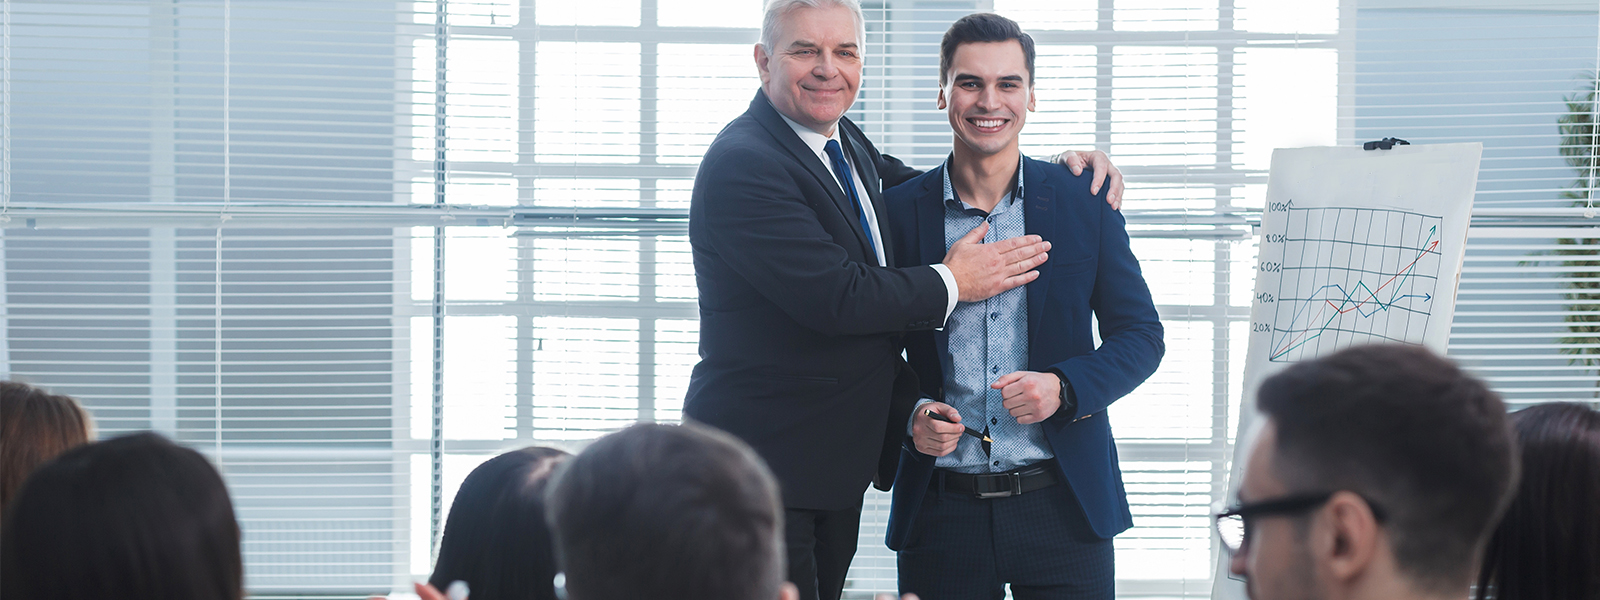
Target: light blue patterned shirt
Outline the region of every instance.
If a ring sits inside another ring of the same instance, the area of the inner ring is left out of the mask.
[[[966,426],[988,433],[994,442],[986,454],[981,440],[963,434],[955,451],[936,460],[936,467],[967,473],[1003,472],[1054,457],[1040,424],[1021,425],[1004,407],[1001,391],[988,387],[1003,375],[1028,368],[1027,286],[1019,286],[983,301],[958,303],[945,325],[949,347],[941,356],[944,378],[945,402],[958,409]],[[1002,199],[988,214],[957,198],[950,179],[948,158],[943,172],[944,244],[947,251],[957,240],[988,219],[990,225],[983,242],[988,243],[1025,235],[1022,162],[1019,158],[1016,189]]]

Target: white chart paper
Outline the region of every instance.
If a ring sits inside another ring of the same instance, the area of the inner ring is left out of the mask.
[[[1234,500],[1255,413],[1255,391],[1262,380],[1288,365],[1361,344],[1396,342],[1424,345],[1443,355],[1448,342],[1482,148],[1480,143],[1396,146],[1390,150],[1364,150],[1358,147],[1325,147],[1276,150],[1273,155],[1261,231],[1248,351],[1244,373],[1237,445],[1234,450],[1228,498]],[[1243,581],[1229,572],[1227,554],[1218,555],[1213,599],[1245,600]]]

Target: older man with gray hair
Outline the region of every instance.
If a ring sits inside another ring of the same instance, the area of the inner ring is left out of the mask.
[[[701,361],[694,369],[684,407],[688,418],[728,431],[748,443],[766,460],[781,485],[789,576],[806,600],[839,598],[857,544],[862,494],[870,480],[884,489],[892,482],[907,419],[918,396],[915,378],[900,356],[902,333],[940,328],[958,301],[980,300],[1034,280],[1049,245],[1032,235],[984,245],[982,225],[953,246],[940,264],[896,269],[881,192],[920,173],[881,153],[845,115],[857,96],[863,66],[864,20],[857,0],[769,0],[754,57],[762,83],[747,112],[730,123],[707,150],[694,185],[690,215],[690,236],[699,292]],[[1065,153],[1060,161],[1077,171],[1092,165],[1096,189],[1109,178],[1108,202],[1121,199],[1121,179],[1103,153]]]

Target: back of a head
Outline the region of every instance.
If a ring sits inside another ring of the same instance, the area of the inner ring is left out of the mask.
[[[466,477],[454,499],[444,531],[436,565],[429,582],[441,591],[457,580],[468,582],[473,600],[556,600],[553,580],[556,570],[553,546],[545,514],[545,491],[551,474],[557,465],[571,455],[552,448],[530,447],[504,453],[481,464]]]
[[[40,466],[68,449],[86,443],[91,433],[91,423],[87,414],[77,402],[69,396],[52,394],[27,384],[0,380],[0,512],[9,506],[27,476]]]
[[[1391,540],[1398,568],[1421,590],[1464,595],[1476,569],[1486,537],[1507,504],[1516,478],[1515,451],[1503,401],[1482,382],[1420,346],[1377,345],[1356,347],[1290,367],[1262,383],[1257,405],[1276,427],[1275,474],[1297,492],[1347,490],[1363,495],[1388,515],[1383,527]]]
[[[748,446],[722,432],[694,425],[639,424],[597,440],[560,469],[549,490],[549,514],[570,600],[768,600],[777,597],[784,578],[781,515],[776,483],[764,465]]]
[[[140,433],[74,448],[34,473],[21,491],[0,534],[0,587],[6,600],[238,600],[243,595],[239,528],[222,478],[203,456],[152,433]]]
[[[1600,598],[1600,411],[1575,403],[1550,403],[1521,410],[1511,416],[1520,452],[1521,478],[1516,495],[1491,539],[1480,576],[1478,598],[1485,598],[1491,591],[1496,600],[1572,600]]]

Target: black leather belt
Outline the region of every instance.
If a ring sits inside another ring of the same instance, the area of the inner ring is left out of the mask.
[[[1043,489],[1059,482],[1059,476],[1054,459],[1049,459],[1014,470],[1000,473],[974,474],[963,473],[937,468],[930,483],[934,490],[971,494],[980,499],[1003,498]]]

